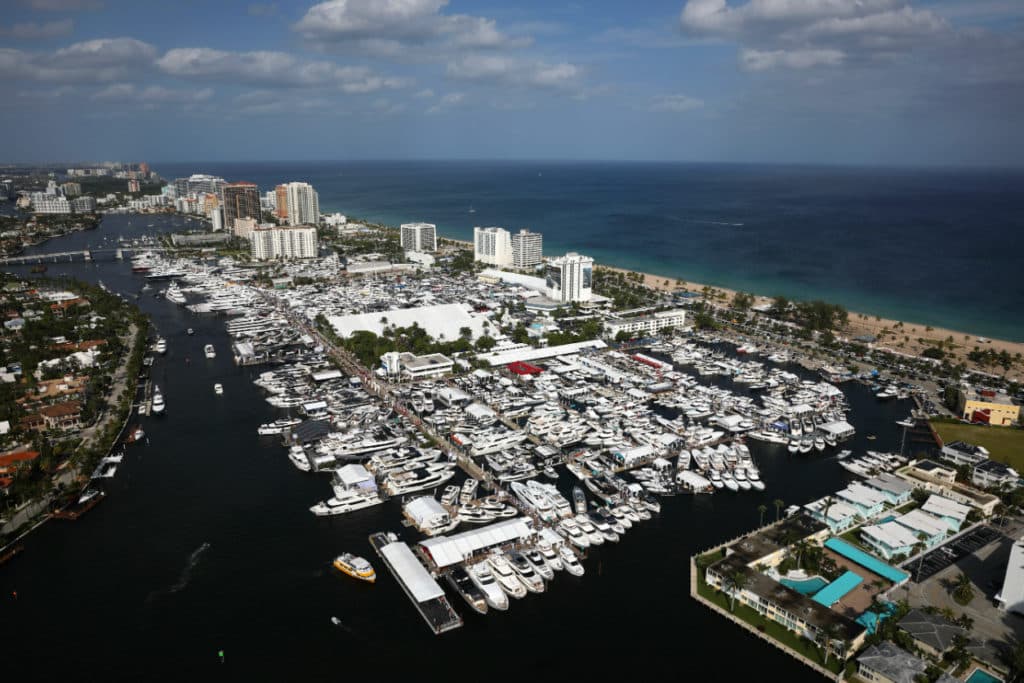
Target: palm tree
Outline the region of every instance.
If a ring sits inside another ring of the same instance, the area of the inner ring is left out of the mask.
[[[960,572],[956,579],[953,591],[953,597],[961,604],[967,604],[973,599],[974,595],[973,586],[970,578],[965,572]]]
[[[837,624],[829,623],[823,627],[821,632],[823,640],[822,646],[824,654],[824,662],[827,667],[832,641],[834,640],[838,640],[842,634],[841,630]]]
[[[723,589],[730,595],[730,611],[734,611],[736,595],[745,588],[749,581],[748,575],[740,571],[736,571],[723,580]]]
[[[780,518],[781,511],[785,504],[782,499],[776,499],[772,502],[776,510],[776,521],[778,522]]]
[[[757,508],[760,516],[760,526],[764,526],[764,516],[767,510],[767,506],[763,504],[759,504]]]

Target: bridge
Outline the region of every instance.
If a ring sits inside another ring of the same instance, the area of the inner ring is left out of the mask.
[[[163,247],[141,246],[124,246],[120,247],[113,247],[72,251],[52,252],[28,255],[22,255],[0,258],[0,265],[12,265],[51,262],[66,261],[73,261],[77,255],[87,261],[93,260],[94,256],[102,254],[113,254],[115,259],[120,260],[124,258],[125,252],[142,251],[162,252],[171,250]]]

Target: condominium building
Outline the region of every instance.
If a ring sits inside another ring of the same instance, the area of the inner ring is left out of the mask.
[[[91,196],[80,196],[82,197],[77,197],[71,201],[71,208],[74,213],[92,213],[96,212],[97,206],[97,202],[95,198]]]
[[[563,302],[577,302],[590,301],[592,294],[592,287],[593,259],[574,252],[569,252],[564,256],[554,259],[548,263],[545,270],[546,280],[547,297],[553,300]]]
[[[249,239],[253,231],[257,229],[258,225],[258,220],[251,218],[242,218],[233,220],[233,224],[228,224],[228,226],[234,236],[246,239]]]
[[[233,227],[235,219],[250,218],[260,220],[261,212],[257,184],[246,182],[238,182],[225,185],[222,191],[225,224]]]
[[[288,215],[287,206],[287,184],[279,184],[274,188],[275,200],[275,216],[282,220],[287,219]]]
[[[319,209],[318,194],[310,184],[302,182],[291,182],[286,184],[286,214],[285,218],[289,226],[304,225],[315,225],[319,223]]]
[[[621,332],[627,333],[634,337],[646,334],[652,334],[668,328],[682,328],[685,324],[685,310],[681,309],[657,312],[649,315],[611,319],[605,323],[608,336],[614,338]]]
[[[514,267],[521,268],[527,268],[539,265],[542,261],[542,234],[521,228],[520,232],[511,236],[512,259]]]
[[[501,267],[512,266],[513,258],[510,233],[505,229],[498,227],[474,227],[474,260]]]
[[[32,206],[34,212],[38,214],[70,214],[72,211],[71,203],[65,198],[57,195],[41,195],[43,196],[33,197]]]
[[[317,237],[316,228],[309,226],[291,226],[287,227],[263,227],[253,230],[249,237],[251,245],[251,255],[254,260],[315,258],[317,254]]]
[[[60,186],[61,191],[64,196],[69,198],[81,196],[81,184],[76,182],[66,182]]]
[[[136,193],[140,191],[140,182],[136,179],[129,179],[127,185],[127,191],[130,193]]]
[[[223,208],[217,207],[210,212],[211,226],[211,230],[215,232],[224,230]]]
[[[400,232],[400,240],[402,248],[407,251],[420,252],[434,252],[436,249],[436,225],[427,223],[409,223],[401,225]]]

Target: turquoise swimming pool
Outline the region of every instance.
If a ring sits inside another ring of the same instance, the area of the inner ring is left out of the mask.
[[[782,579],[780,582],[790,588],[804,595],[812,595],[816,593],[829,584],[823,577],[813,577],[811,578],[802,580]]]
[[[966,683],[1002,683],[1002,679],[995,677],[981,669],[975,669],[966,680]]]

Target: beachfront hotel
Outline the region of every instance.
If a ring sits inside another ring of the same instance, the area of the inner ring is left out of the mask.
[[[474,227],[474,260],[487,264],[502,267],[512,266],[513,256],[510,232],[500,227]]]
[[[538,265],[542,262],[542,234],[523,228],[518,233],[511,236],[512,260],[512,265],[517,268],[528,268]]]
[[[400,229],[400,243],[402,248],[407,251],[414,252],[432,252],[436,251],[436,225],[427,223],[418,222],[401,224]]]
[[[592,278],[594,259],[574,252],[569,252],[564,256],[553,259],[546,265],[545,274],[547,297],[552,300],[564,303],[590,301],[592,294]]]

